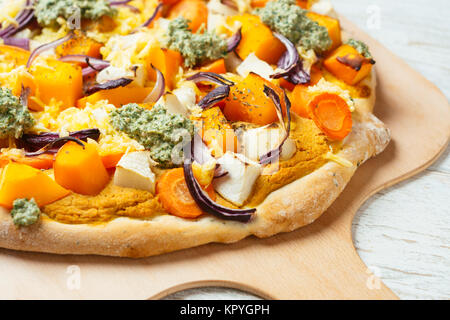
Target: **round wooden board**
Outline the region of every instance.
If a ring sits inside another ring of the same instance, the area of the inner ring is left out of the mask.
[[[282,234],[266,239],[249,238],[232,245],[212,244],[150,258],[137,260],[92,256],[63,256],[22,252],[0,249],[0,299],[136,299],[159,298],[179,290],[201,286],[225,286],[245,290],[265,298],[286,299],[397,299],[395,295],[375,277],[370,272],[358,256],[352,242],[351,225],[354,215],[363,202],[376,192],[411,176],[426,168],[446,149],[450,135],[450,108],[447,100],[438,89],[377,42],[343,18],[342,22],[343,28],[369,44],[377,61],[378,87],[375,114],[391,128],[393,141],[381,155],[361,166],[343,193],[324,215],[311,225],[290,233]]]

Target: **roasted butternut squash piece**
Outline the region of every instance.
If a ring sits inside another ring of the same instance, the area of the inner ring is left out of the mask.
[[[57,47],[56,50],[57,55],[60,57],[68,55],[85,55],[96,58],[101,58],[100,50],[103,45],[100,43],[84,35],[77,35],[77,36],[66,42]]]
[[[58,200],[70,194],[70,191],[65,189],[57,183],[49,176],[44,172],[40,170],[24,164],[14,163],[9,163],[2,171],[0,179],[0,205],[11,210],[14,200],[24,198],[29,199],[34,198],[37,204],[41,207]]]
[[[350,85],[355,85],[370,74],[374,63],[373,59],[367,59],[362,55],[353,47],[349,45],[342,45],[330,54],[330,55],[324,62],[324,67],[337,78]]]
[[[269,124],[274,122],[278,119],[275,107],[271,99],[266,96],[264,92],[264,85],[275,87],[268,81],[255,74],[251,73],[244,79],[237,77],[232,79],[236,84],[230,88],[230,95],[225,101],[223,112],[226,118],[231,121],[243,121],[263,125]]]
[[[8,72],[12,70],[12,68],[15,68],[22,65],[26,65],[30,55],[30,52],[21,48],[12,46],[5,45],[1,44],[3,45],[0,45],[0,55],[1,59],[3,62],[7,62],[12,64],[10,69],[6,70],[0,69],[0,72]]]
[[[308,12],[307,17],[314,21],[315,21],[321,26],[325,27],[328,31],[329,36],[332,41],[332,45],[329,50],[333,50],[341,45],[342,41],[341,40],[341,30],[339,20],[333,18],[328,16],[322,15],[312,12]]]
[[[245,15],[233,16],[227,19],[227,23],[233,26],[235,22],[239,22],[242,26],[241,33],[242,31],[242,38],[240,43],[236,49],[236,52],[243,61],[253,51],[258,58],[267,62],[270,64],[276,64],[286,49],[284,45],[279,40],[273,36],[272,31],[265,25],[262,22],[258,16],[247,14],[243,14]]]
[[[219,74],[222,74],[227,72],[226,68],[225,61],[224,59],[219,59],[217,60],[212,62],[206,65],[201,67],[199,71],[204,72],[211,72]]]
[[[150,51],[147,60],[147,69],[149,73],[148,76],[151,81],[156,81],[156,71],[151,67],[152,65],[160,71],[161,71],[165,78],[166,82],[166,86],[171,90],[174,88],[175,82],[175,78],[178,73],[183,60],[181,55],[179,52],[168,49],[163,49],[159,47],[154,47],[150,49]]]
[[[198,130],[201,135],[202,139],[211,150],[214,156],[219,157],[223,155],[227,151],[237,152],[238,148],[238,140],[231,126],[221,111],[220,107],[216,106],[203,111],[201,118],[194,118]]]
[[[78,100],[76,104],[77,108],[85,108],[87,103],[94,104],[102,100],[106,100],[118,108],[126,104],[131,103],[142,103],[145,99],[151,92],[153,88],[131,87],[119,87],[114,89],[108,90],[102,90],[95,93],[91,95]]]
[[[203,26],[206,30],[207,24],[208,10],[205,1],[201,0],[181,0],[171,7],[169,12],[168,19],[174,19],[180,16],[182,16],[189,21],[189,27],[194,33]]]
[[[30,71],[34,78],[37,88],[37,94],[39,98],[43,103],[48,104],[51,100],[53,98],[63,103],[63,108],[75,106],[77,100],[81,98],[83,94],[82,88],[83,82],[82,71],[81,67],[73,64],[67,63],[52,59],[48,59],[45,66],[37,63],[33,65]]]
[[[54,168],[55,180],[62,186],[77,193],[85,195],[95,195],[101,192],[108,183],[110,179],[109,175],[98,153],[96,145],[87,143],[82,146],[74,142],[67,142],[58,152],[55,159]]]

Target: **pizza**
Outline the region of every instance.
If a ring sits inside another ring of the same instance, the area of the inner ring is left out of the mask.
[[[262,238],[293,230],[314,222],[337,198],[360,165],[384,150],[390,139],[389,129],[373,115],[376,91],[375,60],[363,39],[352,39],[342,30],[336,13],[327,1],[263,0],[210,1],[196,0],[144,0],[122,1],[92,0],[15,0],[1,2],[0,93],[0,247],[18,250],[64,254],[89,254],[128,257],[146,257],[214,242],[232,243],[252,235]]]

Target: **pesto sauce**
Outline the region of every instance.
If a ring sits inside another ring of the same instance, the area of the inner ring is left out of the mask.
[[[366,58],[371,59],[372,59],[372,56],[369,50],[369,48],[364,42],[357,40],[354,39],[350,39],[345,43],[353,47],[361,54]]]
[[[79,8],[81,14],[80,18],[83,18],[92,20],[96,20],[106,15],[109,16],[116,14],[116,10],[110,6],[109,1],[105,0],[38,0],[35,6],[35,15],[40,26],[49,26],[53,27],[58,25],[57,19],[61,17],[67,20],[74,15]]]
[[[14,96],[9,89],[0,88],[0,139],[15,138],[20,138],[23,134],[25,130],[31,128],[34,124],[34,119],[28,109],[28,108],[22,105],[17,97]]]
[[[331,47],[332,43],[326,28],[319,25],[317,22],[313,21],[306,16],[307,11],[301,8],[297,5],[295,0],[279,0],[277,1],[269,1],[265,7],[254,10],[254,13],[260,17],[264,24],[270,27],[272,30],[281,34],[287,38],[295,45],[300,45],[307,50],[312,49],[317,52],[321,52],[325,51]]]
[[[194,125],[192,121],[181,115],[175,114],[168,114],[166,108],[161,105],[156,105],[150,110],[145,109],[133,103],[131,103],[111,112],[110,117],[111,124],[115,129],[123,132],[140,143],[149,151],[153,160],[159,163],[161,167],[166,168],[177,166],[172,161],[172,154],[177,151],[176,156],[182,159],[184,149],[180,148],[174,151],[175,147],[183,141],[183,134],[187,134],[192,138],[194,131]]]
[[[165,46],[172,50],[180,52],[184,59],[184,63],[186,67],[192,67],[206,60],[214,60],[225,57],[227,53],[227,44],[226,40],[213,32],[206,31],[203,33],[192,33],[188,26],[188,20],[182,17],[178,17],[170,22],[168,28],[165,39]]]
[[[28,226],[36,223],[39,219],[41,211],[40,210],[34,199],[29,200],[27,199],[16,199],[13,203],[13,207],[11,211],[11,215],[13,220],[13,223],[18,226]]]

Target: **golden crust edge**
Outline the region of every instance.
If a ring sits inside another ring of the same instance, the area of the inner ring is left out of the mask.
[[[372,93],[369,99],[355,99],[359,110],[355,116],[360,121],[355,121],[352,133],[344,140],[343,147],[338,155],[353,163],[352,167],[346,167],[331,161],[310,174],[299,179],[271,193],[257,209],[257,216],[249,223],[245,224],[238,222],[224,221],[208,216],[195,221],[186,220],[169,215],[160,216],[148,221],[128,218],[119,218],[103,224],[75,225],[65,224],[44,218],[39,224],[26,228],[17,228],[13,223],[7,210],[0,209],[0,247],[17,250],[63,254],[89,254],[137,258],[146,257],[197,246],[213,242],[230,243],[238,241],[248,236],[267,237],[283,232],[292,231],[315,221],[330,206],[343,190],[360,164],[384,150],[390,139],[389,131],[380,120],[371,114],[375,101],[375,76],[373,72],[371,84]]]

